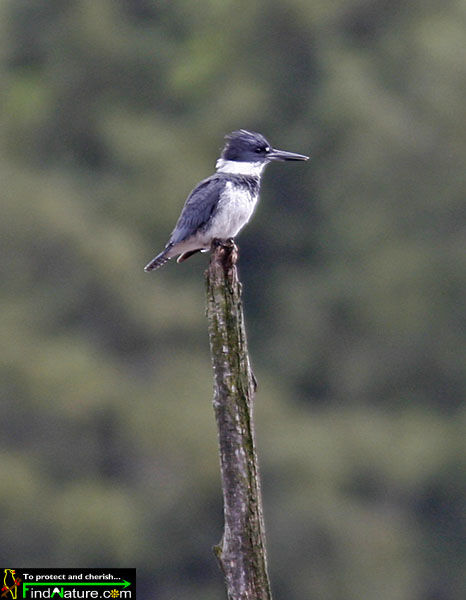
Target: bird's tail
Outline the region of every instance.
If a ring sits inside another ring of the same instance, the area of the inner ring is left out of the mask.
[[[145,271],[148,272],[159,268],[169,261],[171,257],[167,255],[170,249],[171,249],[171,245],[168,245],[165,249],[149,262],[144,268]]]

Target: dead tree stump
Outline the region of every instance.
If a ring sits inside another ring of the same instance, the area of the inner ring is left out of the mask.
[[[213,402],[218,431],[221,473],[224,507],[224,530],[221,542],[214,550],[225,578],[229,600],[271,600],[270,584],[268,579],[264,527],[259,472],[255,443],[253,416],[253,403],[256,385],[249,359],[241,299],[241,289],[236,266],[238,251],[232,239],[226,242],[215,241],[212,245],[210,265],[206,273],[207,295],[207,313],[210,345],[214,375],[214,397]]]

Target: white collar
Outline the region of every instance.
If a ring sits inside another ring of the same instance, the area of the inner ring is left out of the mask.
[[[216,168],[218,173],[227,173],[257,177],[260,177],[267,163],[266,161],[256,162],[248,162],[232,161],[219,158],[216,163]]]

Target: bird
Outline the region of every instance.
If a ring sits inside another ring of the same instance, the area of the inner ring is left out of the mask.
[[[216,172],[202,181],[190,192],[174,229],[164,249],[143,268],[147,272],[156,270],[176,256],[179,264],[198,252],[207,252],[215,239],[220,241],[234,239],[251,218],[259,198],[261,178],[265,168],[271,161],[305,161],[310,158],[304,155],[275,149],[261,133],[240,129],[225,136],[226,143],[216,163]]]

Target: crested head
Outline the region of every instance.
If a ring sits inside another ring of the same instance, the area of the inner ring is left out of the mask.
[[[307,156],[275,149],[271,147],[268,141],[262,134],[241,129],[226,136],[226,143],[216,165],[219,172],[224,172],[256,176],[260,177],[265,166],[272,161],[297,161],[308,160]]]
[[[265,160],[267,153],[270,149],[270,144],[262,134],[241,129],[233,132],[225,137],[226,142],[221,155],[222,160],[244,162],[261,162]]]

